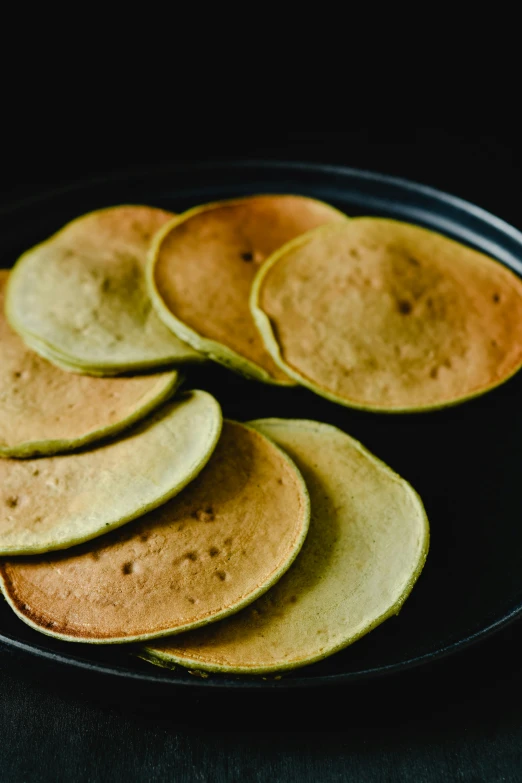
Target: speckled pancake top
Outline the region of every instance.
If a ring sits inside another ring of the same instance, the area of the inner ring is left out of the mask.
[[[340,225],[324,227],[286,246],[266,263],[255,282],[252,294],[252,308],[268,349],[289,374],[318,393],[343,404],[377,410],[411,410],[442,407],[484,392],[508,379],[522,365],[522,281],[506,267],[479,252],[418,226],[377,218],[358,218]]]

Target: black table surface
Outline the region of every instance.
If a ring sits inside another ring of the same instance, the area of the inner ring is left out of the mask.
[[[518,622],[460,654],[404,674],[324,690],[256,692],[225,692],[191,688],[167,689],[127,683],[57,667],[7,649],[0,649],[0,780],[9,782],[58,781],[274,781],[416,781],[521,781],[522,772],[522,622]],[[243,132],[209,140],[194,133],[173,135],[172,144],[155,150],[155,158],[144,147],[134,146],[131,153],[114,143],[89,156],[35,148],[23,156],[24,164],[4,177],[3,206],[64,183],[119,170],[160,163],[213,158],[255,157],[333,162],[405,177],[457,194],[487,209],[522,229],[522,149],[514,133],[496,131],[494,136],[461,131],[411,126],[393,131],[364,128],[332,132],[288,132],[253,138]]]

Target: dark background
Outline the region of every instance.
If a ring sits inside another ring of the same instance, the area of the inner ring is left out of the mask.
[[[311,781],[515,781],[522,781],[522,626],[519,622],[479,645],[456,656],[403,675],[321,691],[244,693],[135,686],[52,668],[32,658],[0,650],[0,779],[7,781],[217,781]],[[169,143],[128,145],[101,135],[87,142],[58,136],[51,142],[28,145],[13,143],[6,154],[1,199],[4,206],[67,183],[119,171],[175,162],[235,158],[293,159],[335,163],[402,176],[461,196],[522,228],[522,149],[519,128],[501,128],[490,134],[477,128],[383,127],[377,124],[345,131],[272,132],[173,132]]]
[[[158,140],[151,136],[132,143],[122,134],[116,138],[100,133],[78,139],[64,131],[41,141],[38,136],[21,140],[14,138],[5,146],[2,174],[2,200],[7,203],[40,190],[88,177],[103,176],[107,173],[175,162],[204,161],[210,159],[224,160],[232,158],[289,159],[341,164],[407,178],[453,193],[497,214],[517,226],[521,225],[522,126],[507,121],[494,132],[481,132],[480,123],[445,128],[419,127],[389,118],[386,123],[376,120],[373,126],[343,131],[281,132],[242,130],[173,130],[168,142],[164,129]]]

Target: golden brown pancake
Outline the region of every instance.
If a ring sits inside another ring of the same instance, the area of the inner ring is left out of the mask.
[[[267,257],[283,244],[306,231],[329,222],[346,222],[346,216],[325,203],[301,196],[285,195],[268,195],[215,203],[190,210],[166,225],[157,236],[152,249],[148,273],[149,292],[160,317],[180,338],[215,360],[247,376],[270,383],[293,384],[291,380],[274,362],[266,351],[253,321],[248,305],[251,285],[257,271]]]
[[[109,374],[203,360],[199,354],[172,334],[156,315],[147,293],[144,272],[147,254],[153,236],[174,215],[152,207],[131,205],[115,207],[90,213],[71,222],[49,239],[26,252],[16,263],[8,287],[6,310],[10,325],[35,348],[48,346],[52,354],[63,357],[63,363],[75,366],[79,372]]]
[[[220,434],[222,418],[219,403],[204,391],[192,391],[167,404],[152,416],[134,427],[118,440],[111,441],[92,449],[65,455],[32,459],[0,459],[0,555],[19,555],[45,552],[65,548],[101,535],[141,515],[165,502],[183,489],[202,469],[213,452]]]
[[[138,377],[96,379],[64,372],[41,358],[28,348],[21,339],[9,326],[4,316],[4,294],[9,272],[0,269],[0,362],[2,370],[0,377],[0,457],[24,457],[65,452],[114,434],[126,428],[150,412],[174,392],[179,380],[177,371]]]
[[[252,289],[251,308],[271,356],[289,375],[322,396],[351,407],[393,412],[440,408],[482,394],[509,379],[522,365],[522,281],[507,268],[485,255],[438,234],[413,225],[377,218],[358,218],[340,225],[322,228],[285,246],[273,255],[261,271]]]
[[[62,639],[94,643],[125,642],[152,638],[208,623],[237,611],[263,593],[284,573],[299,551],[307,532],[310,512],[308,493],[300,474],[285,454],[261,434],[237,423],[226,421],[217,449],[203,471],[177,498],[121,530],[66,553],[4,562],[0,569],[0,581],[7,600],[21,618],[36,629]]]
[[[354,440],[337,428],[313,421],[268,419],[250,423],[287,451],[302,472],[310,493],[312,514],[308,536],[292,567],[263,597],[236,615],[211,626],[147,645],[139,656],[166,667],[178,664],[199,670],[260,674],[296,668],[323,659],[347,646],[399,611],[423,568],[429,545],[428,523],[422,503],[411,486]]]

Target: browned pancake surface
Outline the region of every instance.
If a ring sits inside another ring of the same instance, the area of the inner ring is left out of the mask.
[[[272,350],[279,353],[284,366],[294,377],[318,392],[349,405],[394,410],[441,406],[478,394],[504,381],[522,364],[522,283],[510,270],[484,255],[440,235],[412,225],[381,219],[359,218],[338,226],[328,226],[290,245],[267,265],[256,283],[259,324]]]

